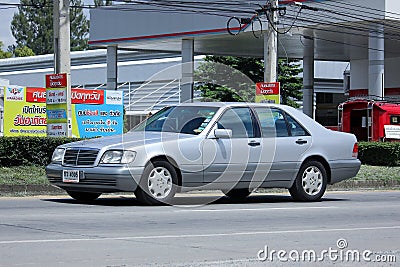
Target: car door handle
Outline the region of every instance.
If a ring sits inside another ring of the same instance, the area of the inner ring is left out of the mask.
[[[303,145],[301,144],[306,144],[307,142],[307,140],[299,139],[295,142],[298,144]]]
[[[253,147],[256,146],[260,146],[261,145],[260,142],[254,141],[252,141],[248,143],[248,145]]]

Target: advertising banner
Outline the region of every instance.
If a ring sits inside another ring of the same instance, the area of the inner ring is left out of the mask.
[[[5,93],[4,102],[4,136],[46,136],[46,117],[45,88],[29,88],[18,86],[14,86],[10,85],[3,88]]]
[[[60,74],[50,74],[46,75],[46,105],[47,113],[48,133],[47,131],[48,136],[58,137],[59,136],[68,136],[67,125],[68,121],[67,112],[67,73],[62,73]]]
[[[256,84],[256,95],[255,102],[258,103],[269,103],[280,104],[280,83],[278,82],[261,82]]]
[[[102,136],[108,136],[123,133],[123,96],[122,91],[92,90],[73,89],[72,94],[72,103],[77,103],[72,105],[73,120],[72,121],[72,133],[74,137],[87,138]]]
[[[4,104],[4,136],[46,136],[46,128],[48,119],[52,120],[51,124],[47,129],[48,136],[59,136],[67,132],[67,125],[65,122],[66,114],[66,110],[62,109],[56,109],[46,110],[46,88],[33,88],[17,86],[7,86],[3,88],[5,93]],[[71,95],[72,109],[72,131],[73,137],[88,138],[103,136],[108,136],[123,133],[123,93],[119,91],[89,90],[84,89],[72,89]]]

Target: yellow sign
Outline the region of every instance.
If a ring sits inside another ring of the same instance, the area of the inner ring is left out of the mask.
[[[4,136],[46,136],[46,103],[43,103],[43,97],[39,94],[43,93],[33,88],[29,88],[18,86],[4,86]]]

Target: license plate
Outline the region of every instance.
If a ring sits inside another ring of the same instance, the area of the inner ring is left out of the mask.
[[[80,174],[79,170],[63,170],[63,182],[66,183],[79,183],[80,175]]]

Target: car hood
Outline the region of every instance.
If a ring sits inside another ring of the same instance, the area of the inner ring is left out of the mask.
[[[138,131],[139,132],[131,132],[121,135],[117,135],[108,137],[104,137],[79,141],[66,144],[61,146],[62,147],[68,148],[72,147],[77,148],[90,148],[101,149],[105,148],[110,149],[119,149],[136,147],[160,142],[166,142],[174,140],[184,139],[191,138],[195,137],[195,135],[167,132]]]

